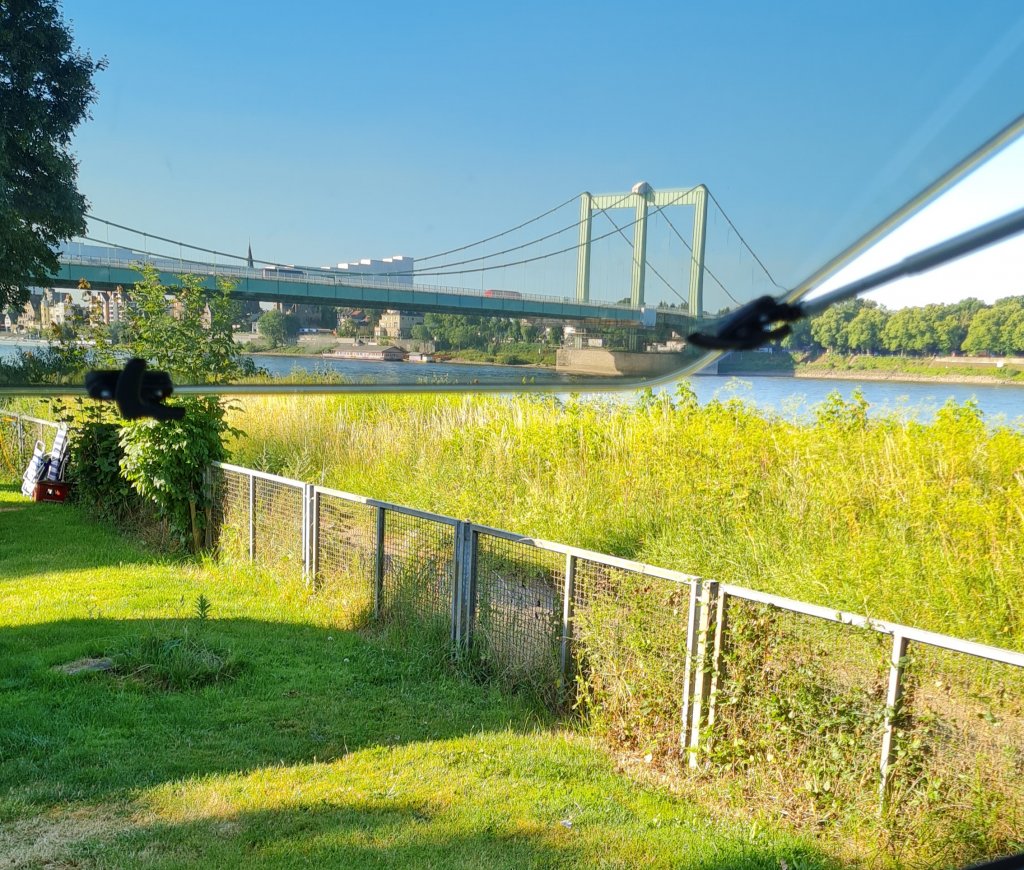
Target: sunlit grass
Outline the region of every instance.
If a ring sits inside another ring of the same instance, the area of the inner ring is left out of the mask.
[[[0,491],[0,865],[15,867],[447,866],[460,867],[589,866],[718,867],[828,867],[821,851],[776,825],[715,818],[706,807],[616,772],[616,761],[584,736],[561,728],[530,703],[458,676],[438,649],[417,643],[414,636],[345,631],[346,615],[293,577],[157,558],[113,531],[90,522],[73,507],[26,504],[9,488]],[[212,647],[229,649],[245,663],[230,680],[202,687],[151,685],[118,672],[66,676],[52,666],[124,648],[140,635],[171,636],[197,630]],[[205,619],[197,620],[195,602],[201,594],[212,604]]]
[[[1024,433],[985,427],[977,411],[947,407],[929,425],[866,419],[857,406],[839,407],[818,425],[801,425],[770,416],[733,401],[701,407],[685,398],[674,406],[664,401],[554,404],[551,400],[450,397],[247,398],[231,419],[244,432],[232,444],[235,462],[346,490],[823,604],[1006,646],[1024,647],[1024,624],[1019,604],[1019,577],[1024,575],[1024,538],[1017,533],[1024,515]]]

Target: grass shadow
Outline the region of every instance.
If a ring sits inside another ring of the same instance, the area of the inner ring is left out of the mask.
[[[20,494],[20,484],[0,483],[0,584],[29,576],[93,570],[113,566],[128,567],[134,565],[164,565],[176,561],[171,557],[157,554],[146,550],[138,543],[126,539],[108,524],[92,519],[83,511],[65,504],[32,502]]]
[[[494,729],[532,729],[540,723],[535,709],[492,688],[474,685],[443,669],[437,658],[395,649],[358,633],[314,626],[245,619],[211,620],[204,630],[211,641],[232,651],[242,662],[237,678],[225,684],[180,692],[159,691],[107,673],[68,675],[52,671],[54,666],[83,657],[101,655],[142,633],[170,634],[182,628],[178,620],[132,620],[82,619],[0,629],[0,788],[34,804],[58,803],[70,794],[91,800],[175,779],[248,770],[270,764],[336,759],[362,747],[438,739]]]

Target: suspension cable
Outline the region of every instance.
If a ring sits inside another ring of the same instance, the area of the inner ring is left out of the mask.
[[[547,240],[553,237],[580,226],[584,221],[578,219],[577,221],[545,235],[513,247],[479,256],[449,263],[443,264],[434,268],[443,270],[455,266],[481,261],[516,251]],[[416,265],[423,261],[419,258],[415,258]],[[632,194],[626,194],[623,199],[627,198]],[[414,264],[414,273],[419,274],[416,269]],[[617,203],[609,207],[616,207]]]
[[[706,264],[702,264],[702,268],[715,282],[732,302],[738,306],[743,304],[732,294],[724,284]],[[682,235],[675,226],[667,215],[662,214],[671,229],[677,237],[691,253],[691,259],[693,256],[693,250],[692,246]]]
[[[577,244],[531,258],[479,268],[446,271],[442,266],[436,271],[407,273],[422,277],[467,274],[519,265],[546,259],[579,249],[587,243],[577,243]],[[602,240],[631,227],[638,223],[641,218],[637,218],[622,227],[591,239],[591,243]],[[652,214],[662,213],[664,209],[676,204],[692,191],[687,190],[682,192],[670,201],[656,208]],[[397,275],[406,273],[389,273]]]
[[[785,291],[786,288],[779,284],[759,257],[740,232],[715,196],[708,189],[708,194],[712,201],[717,207],[733,231],[774,286],[779,289]]]
[[[509,234],[538,221],[557,211],[576,200],[581,194],[577,194],[569,199],[543,213],[516,226],[478,241],[442,252],[414,259],[423,262],[443,257],[475,247]]]
[[[672,293],[678,297],[681,301],[688,302],[688,300],[670,283],[664,277],[650,262],[645,256],[644,261],[645,265],[665,284]],[[620,235],[625,239],[631,250],[635,250],[633,243],[607,212],[605,209],[598,209],[613,225],[618,230]]]

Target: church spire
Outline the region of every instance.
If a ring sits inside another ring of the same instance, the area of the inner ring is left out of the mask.
[[[251,239],[248,246],[247,261],[247,265],[250,269],[254,268],[254,263],[252,251],[251,246]]]

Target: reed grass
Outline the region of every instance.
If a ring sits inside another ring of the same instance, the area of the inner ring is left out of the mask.
[[[797,598],[1013,648],[1024,648],[1018,579],[1024,574],[1024,434],[1011,428],[989,428],[976,406],[946,405],[929,424],[868,418],[866,402],[831,397],[811,424],[798,424],[764,413],[735,400],[699,406],[685,387],[673,400],[646,396],[635,402],[559,402],[548,398],[414,397],[409,396],[262,398],[240,401],[230,420],[241,432],[231,446],[235,462],[337,488]]]

